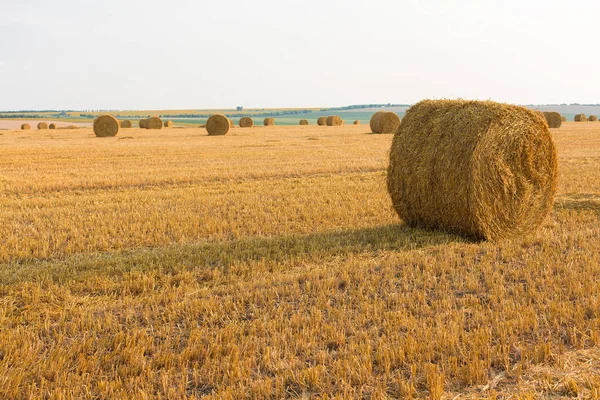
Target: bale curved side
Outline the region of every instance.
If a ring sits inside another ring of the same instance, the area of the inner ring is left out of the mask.
[[[327,119],[327,126],[340,126],[344,123],[343,122],[339,116],[328,116]]]
[[[550,128],[560,128],[562,124],[562,119],[561,115],[557,112],[543,112],[543,113],[548,124]]]
[[[317,125],[320,126],[326,126],[327,124],[327,117],[322,116],[324,117],[319,117],[317,120]]]
[[[373,133],[394,133],[397,129],[400,124],[400,117],[396,113],[387,111],[380,111],[373,114],[373,115],[370,121],[370,128]]]
[[[147,127],[146,122],[147,124],[147,119],[140,119],[139,123],[139,127],[143,129],[146,129]]]
[[[172,127],[173,125],[173,124],[172,120],[168,120],[164,122],[164,127]]]
[[[595,115],[591,115],[588,117],[588,121],[592,121],[593,122],[598,121],[598,117]]]
[[[116,136],[119,131],[120,126],[119,122],[116,118],[111,115],[101,115],[94,120],[93,127],[94,132],[97,137],[111,137]]]
[[[48,124],[44,122],[41,122],[37,124],[37,129],[39,130],[43,130],[48,129]]]
[[[273,126],[274,124],[274,118],[265,118],[263,122],[264,126]]]
[[[253,127],[254,126],[254,122],[252,118],[248,117],[242,117],[239,121],[239,126],[243,128]]]
[[[162,119],[158,117],[151,117],[146,120],[146,129],[162,129],[164,124],[163,123]]]
[[[586,122],[587,120],[587,116],[586,118],[585,114],[577,114],[576,116],[575,114],[574,121],[577,122]]]
[[[400,218],[410,225],[438,228],[472,237],[495,240],[523,235],[537,228],[552,208],[557,184],[557,159],[555,146],[547,124],[532,111],[521,107],[485,101],[443,100],[436,101],[424,100],[408,110],[393,139],[388,170],[387,184],[393,205]]]
[[[26,124],[22,124],[21,126],[21,130],[30,130],[31,128],[30,124],[24,123]]]
[[[120,127],[123,128],[132,128],[132,124],[130,120],[124,120],[120,122]]]
[[[307,125],[309,124],[308,121],[309,120],[303,119],[299,121],[299,125]]]
[[[230,122],[226,116],[219,114],[211,115],[207,121],[207,122],[205,127],[209,135],[224,135],[228,133],[230,128]]]

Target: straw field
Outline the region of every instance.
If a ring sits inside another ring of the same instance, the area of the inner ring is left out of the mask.
[[[0,188],[0,398],[317,398],[428,398],[439,399],[600,397],[600,252],[600,137],[595,124],[565,122],[560,129],[550,129],[556,144],[559,167],[556,201],[548,219],[529,237],[495,243],[473,241],[447,233],[409,227],[398,219],[386,189],[386,174],[393,135],[371,135],[368,125],[233,128],[226,136],[209,136],[206,129],[183,128],[166,131],[130,128],[113,137],[96,138],[91,128],[48,131],[3,131]]]

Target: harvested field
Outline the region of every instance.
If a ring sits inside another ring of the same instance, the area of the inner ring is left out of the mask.
[[[439,398],[597,398],[600,388],[600,279],[600,232],[600,137],[595,123],[564,122],[560,129],[552,130],[559,158],[559,182],[554,208],[539,230],[526,238],[495,243],[471,241],[448,233],[408,227],[397,218],[386,189],[386,172],[392,135],[370,135],[369,125],[346,125],[331,130],[315,125],[230,130],[226,136],[208,136],[205,129],[127,130],[125,136],[96,139],[92,129],[56,130],[49,134],[19,130],[22,120],[14,130],[2,132],[0,215],[0,398],[325,398]]]

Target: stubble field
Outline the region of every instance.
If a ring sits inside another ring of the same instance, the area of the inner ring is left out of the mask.
[[[224,137],[207,137],[205,129],[175,128],[152,131],[123,128],[116,138],[95,138],[91,129],[48,131],[1,131],[0,142],[0,397],[5,398],[388,398],[554,398],[569,397],[600,398],[600,123],[566,123],[554,132],[559,156],[559,188],[553,213],[534,236],[495,244],[474,242],[453,235],[406,227],[394,213],[384,185],[391,135],[368,135],[368,125],[236,128]]]

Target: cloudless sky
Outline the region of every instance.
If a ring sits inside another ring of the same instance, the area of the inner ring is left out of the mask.
[[[170,1],[112,0],[92,1],[78,0],[0,0],[0,110],[43,109],[187,109],[248,107],[319,107],[369,103],[413,103],[424,98],[479,98],[520,104],[573,103],[600,103],[600,1],[508,0],[253,0]]]

